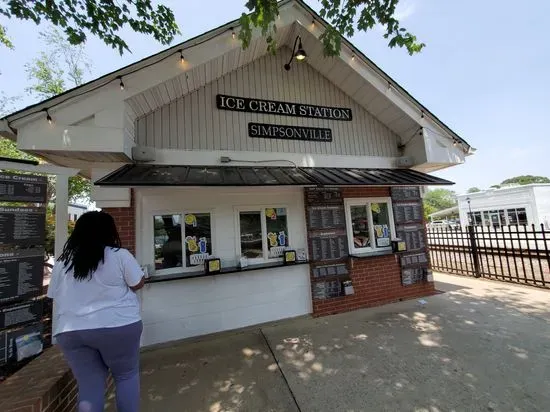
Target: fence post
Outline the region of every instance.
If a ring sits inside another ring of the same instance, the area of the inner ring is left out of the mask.
[[[477,244],[475,236],[475,227],[471,225],[468,228],[469,236],[471,251],[473,259],[474,267],[474,273],[477,278],[481,277],[480,264],[479,259],[479,255],[477,247]]]

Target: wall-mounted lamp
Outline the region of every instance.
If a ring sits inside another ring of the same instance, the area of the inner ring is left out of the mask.
[[[53,122],[53,120],[47,108],[42,110],[46,113],[46,118],[47,122],[51,125]]]
[[[303,48],[301,38],[300,36],[297,36],[294,43],[291,57],[288,63],[284,65],[285,70],[289,71],[291,69],[291,65],[293,58],[294,58],[299,61],[303,61],[307,58],[307,54]],[[297,46],[298,43],[298,48]]]

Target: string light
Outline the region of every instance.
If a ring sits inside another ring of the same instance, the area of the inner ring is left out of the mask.
[[[421,112],[421,119],[424,119],[424,112]]]
[[[456,140],[453,140],[453,146],[456,147],[458,143],[457,142]]]
[[[180,62],[183,63],[185,62],[185,59],[183,54],[183,50],[180,49],[179,51],[180,55]]]
[[[387,92],[391,91],[391,83],[388,81],[387,91],[389,91]]]
[[[355,61],[355,54],[352,54],[351,60],[354,61]]]
[[[232,38],[235,39],[236,38],[236,34],[234,30],[232,29],[231,28],[232,32]]]
[[[122,76],[120,76],[118,77],[119,81],[120,90],[123,91],[125,87],[124,82],[123,84]]]

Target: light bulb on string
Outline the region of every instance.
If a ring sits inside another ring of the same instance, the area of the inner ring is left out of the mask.
[[[124,83],[122,79],[122,76],[120,76],[119,78],[118,76],[119,82],[120,90],[123,91],[125,87]]]
[[[355,61],[355,54],[352,54],[351,60],[354,61]]]
[[[180,62],[183,64],[185,61],[184,54],[183,56],[183,51],[181,50],[179,50],[180,56]]]
[[[232,38],[235,39],[236,38],[236,34],[234,30],[232,28]]]

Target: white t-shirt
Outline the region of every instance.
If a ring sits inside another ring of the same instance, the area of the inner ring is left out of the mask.
[[[139,300],[135,292],[131,290],[129,286],[136,286],[142,279],[143,273],[136,259],[125,249],[119,249],[107,247],[104,253],[104,263],[100,262],[97,269],[92,275],[91,279],[86,279],[81,281],[74,278],[73,270],[68,270],[63,262],[58,262],[54,265],[47,296],[54,299],[55,309],[55,315],[53,335],[69,331],[124,326],[141,320]]]

